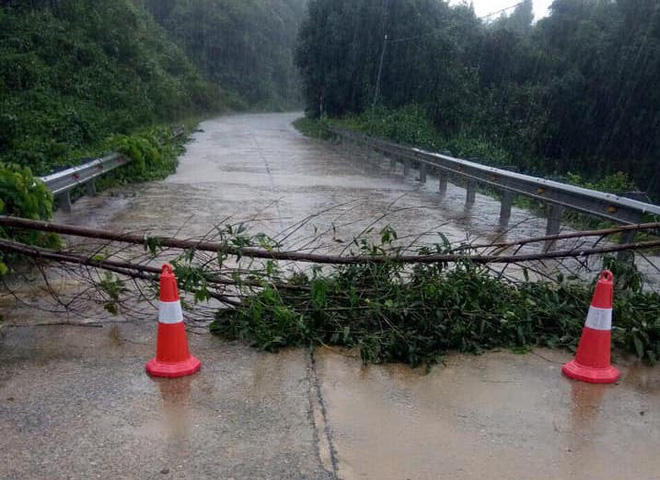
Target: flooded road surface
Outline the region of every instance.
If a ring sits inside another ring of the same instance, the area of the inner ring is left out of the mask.
[[[495,352],[479,356],[454,355],[428,375],[399,365],[363,367],[358,359],[324,351],[292,351],[274,355],[221,341],[200,330],[190,336],[192,352],[203,361],[202,371],[192,377],[170,381],[150,379],[143,368],[154,353],[156,308],[148,321],[137,320],[129,311],[112,318],[97,305],[85,306],[85,321],[101,323],[96,326],[29,326],[34,323],[75,322],[81,320],[33,309],[4,298],[0,306],[6,325],[0,335],[0,479],[168,479],[371,479],[375,480],[474,479],[657,479],[660,466],[660,370],[621,360],[623,378],[618,385],[602,387],[577,383],[561,377],[560,364],[570,358],[569,353],[544,351],[526,355]],[[439,198],[433,181],[424,185],[389,168],[389,160],[352,147],[307,139],[290,127],[295,114],[229,116],[205,122],[182,158],[178,172],[164,181],[122,188],[76,202],[71,214],[58,213],[56,221],[126,231],[148,230],[191,238],[203,236],[221,222],[248,221],[253,229],[283,239],[288,248],[345,248],[332,237],[348,239],[369,228],[393,224],[403,241],[438,241],[438,230],[454,240],[497,237],[498,202],[479,195],[472,211],[463,210],[464,189],[450,185],[446,199]],[[546,222],[514,208],[510,237],[543,234]],[[24,286],[28,300],[38,302],[43,291]],[[75,288],[70,283],[54,288]],[[315,241],[317,233],[329,232]]]
[[[403,236],[414,237],[429,232],[428,241],[438,240],[438,230],[453,240],[462,240],[468,237],[496,237],[500,203],[480,194],[472,211],[464,210],[464,189],[450,184],[445,199],[439,197],[436,183],[430,181],[425,185],[417,181],[415,171],[404,177],[400,164],[393,172],[387,159],[351,146],[305,138],[290,125],[300,114],[264,114],[231,116],[203,122],[181,159],[177,173],[160,182],[128,187],[94,198],[85,197],[76,202],[72,214],[58,214],[58,221],[124,229],[150,228],[187,237],[204,235],[222,222],[249,221],[253,230],[275,236],[311,215],[315,218],[296,235],[292,235],[285,244],[291,248],[299,240],[334,225],[338,236],[349,240],[369,226],[381,227],[389,223]],[[515,235],[528,236],[544,233],[545,220],[532,218],[528,212],[514,209],[511,224],[521,224]]]
[[[300,114],[258,114],[229,116],[203,122],[181,159],[178,171],[163,181],[124,187],[96,198],[84,197],[74,204],[72,214],[58,213],[58,221],[123,230],[152,231],[189,238],[207,235],[218,224],[246,222],[252,233],[263,232],[281,241],[285,249],[343,251],[354,237],[370,230],[373,239],[384,226],[390,225],[397,231],[400,245],[437,243],[442,241],[439,232],[453,242],[474,241],[478,243],[528,238],[545,234],[546,220],[521,209],[512,208],[509,232],[498,231],[500,202],[480,193],[471,209],[465,209],[465,189],[450,182],[445,197],[439,196],[437,179],[430,175],[426,184],[417,181],[418,173],[414,168],[404,177],[402,164],[391,168],[390,159],[351,144],[340,144],[303,137],[291,124]],[[660,285],[660,271],[640,257],[640,266],[654,284]],[[588,263],[596,272],[601,266],[600,259],[594,258],[587,262],[565,262],[577,270]],[[539,243],[523,247],[520,253],[540,252],[544,244]],[[537,266],[550,273],[556,265],[551,260]],[[562,248],[576,244],[573,239],[556,246]],[[585,274],[590,280],[595,272]]]

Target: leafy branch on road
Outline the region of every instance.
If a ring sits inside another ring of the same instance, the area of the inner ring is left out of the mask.
[[[548,237],[508,242],[453,244],[440,234],[438,243],[406,245],[392,227],[368,228],[346,245],[347,254],[335,254],[282,250],[282,238],[251,233],[244,224],[219,226],[203,239],[191,240],[98,230],[0,217],[0,225],[73,235],[89,239],[81,245],[53,250],[0,240],[0,250],[58,266],[59,271],[78,277],[111,313],[123,312],[135,316],[143,301],[157,298],[158,267],[152,264],[158,259],[173,261],[189,319],[226,339],[244,341],[258,348],[273,352],[286,347],[329,345],[356,349],[365,362],[404,362],[413,365],[433,365],[449,350],[477,353],[494,348],[511,348],[521,352],[537,346],[573,348],[579,338],[592,292],[594,273],[605,266],[614,270],[617,280],[613,340],[616,348],[655,363],[660,355],[660,295],[646,288],[643,275],[629,262],[621,263],[606,254],[607,248],[636,248],[642,256],[645,244],[621,245],[601,244],[603,239],[629,229],[658,229],[656,224],[557,235],[554,239],[563,242],[552,268],[546,254],[538,248]],[[94,276],[96,269],[112,272],[113,276]],[[60,300],[60,304],[73,308],[81,302]],[[337,232],[332,228],[331,235],[337,241]]]
[[[523,282],[502,278],[485,265],[477,265],[467,256],[457,261],[407,266],[392,256],[390,262],[341,265],[329,270],[316,267],[307,272],[289,276],[286,283],[301,290],[277,288],[283,273],[261,274],[262,289],[250,292],[237,309],[219,309],[210,331],[226,339],[246,341],[258,348],[269,351],[290,347],[339,346],[357,350],[365,363],[403,362],[415,366],[436,364],[447,351],[480,353],[487,349],[504,348],[525,351],[537,346],[575,348],[581,333],[594,286],[560,274],[551,280],[528,282],[531,271],[522,266]],[[633,265],[618,262],[612,257],[604,257],[602,265],[615,270],[618,278],[613,339],[616,348],[655,363],[660,355],[660,294],[644,292],[642,278]],[[357,243],[363,256],[388,254],[391,250],[392,230],[384,229],[380,244],[373,244],[362,238]],[[453,251],[449,243],[421,249],[422,254]]]

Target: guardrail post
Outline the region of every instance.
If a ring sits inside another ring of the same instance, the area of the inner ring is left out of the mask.
[[[561,225],[561,219],[564,209],[564,207],[555,204],[551,204],[548,208],[548,215],[547,222],[546,235],[556,235],[559,233]],[[548,251],[552,249],[555,243],[555,240],[546,240],[544,247],[544,251]]]
[[[617,260],[624,262],[630,262],[634,261],[634,253],[631,251],[626,251],[625,250],[617,252]],[[633,231],[628,231],[623,234],[622,238],[621,243],[625,244],[634,242],[636,237],[637,232]]]
[[[446,195],[448,179],[447,178],[447,173],[440,170],[438,171],[439,185],[439,192],[440,196],[444,196]]]
[[[466,189],[466,208],[470,207],[474,204],[476,196],[476,187],[477,185],[475,181],[471,179],[468,179]]]
[[[422,183],[426,183],[427,179],[427,167],[426,163],[421,162],[419,166],[419,181]]]
[[[72,204],[70,195],[70,191],[66,191],[59,195],[58,196],[57,201],[58,199],[58,205],[61,210],[67,213],[70,213],[72,209]]]
[[[624,232],[621,240],[621,244],[634,243],[638,232],[633,230],[634,231],[630,231]],[[617,258],[619,261],[632,262],[634,261],[634,253],[631,251],[624,251],[617,252]],[[635,223],[641,223],[643,219],[642,215],[638,215]]]
[[[90,180],[86,185],[86,191],[87,195],[92,196],[96,196],[97,192],[94,180]]]
[[[410,169],[411,163],[410,159],[406,158],[403,159],[404,170],[403,175],[405,176],[403,177],[408,176]]]
[[[508,226],[511,214],[511,210],[514,198],[514,193],[508,190],[504,190],[501,202],[500,218],[499,223],[501,229],[506,229]]]

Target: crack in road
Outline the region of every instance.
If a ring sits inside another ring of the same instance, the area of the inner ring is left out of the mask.
[[[333,443],[332,433],[328,422],[326,405],[324,400],[316,366],[316,360],[312,349],[309,356],[308,377],[310,388],[309,394],[310,400],[310,416],[313,427],[317,453],[324,469],[331,475],[334,480],[340,480],[338,472],[338,463],[337,452]]]
[[[278,195],[279,191],[276,185],[271,171],[269,162],[263,153],[260,145],[256,138],[253,130],[249,128],[249,133],[253,143],[257,150],[259,156],[264,163],[267,174],[272,191]],[[280,226],[281,231],[284,231],[285,229],[279,204],[279,199],[274,202],[277,213],[278,219]]]

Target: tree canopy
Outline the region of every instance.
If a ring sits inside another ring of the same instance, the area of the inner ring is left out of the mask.
[[[305,0],[203,0],[145,0],[146,7],[169,33],[174,41],[183,48],[208,79],[237,94],[247,105],[278,109],[299,103],[299,87],[297,73],[293,63],[293,52],[297,36],[297,29],[303,15]]]
[[[440,0],[310,0],[308,13],[301,27],[296,59],[301,73],[307,111],[319,116],[321,104],[326,114],[338,117],[367,111],[374,101],[381,54],[383,61],[377,105],[396,109],[412,104],[421,106],[445,138],[488,139],[493,145],[506,149],[514,163],[533,174],[578,172],[591,177],[623,171],[631,175],[640,187],[660,199],[660,90],[660,3],[656,0],[555,0],[548,17],[532,24],[532,1],[524,1],[511,13],[487,22],[478,18],[468,5],[451,6]]]

